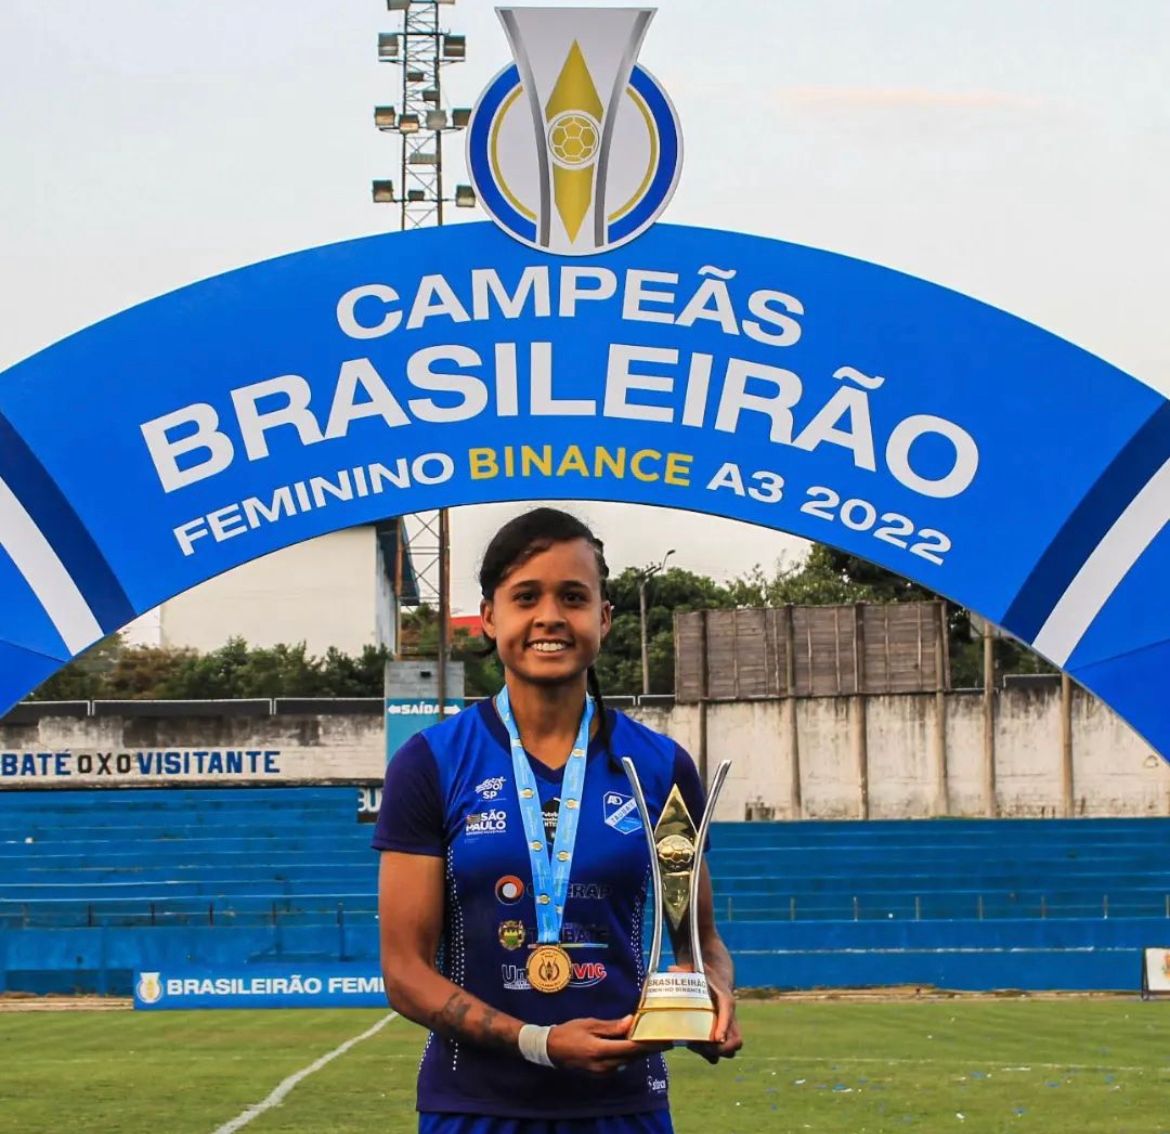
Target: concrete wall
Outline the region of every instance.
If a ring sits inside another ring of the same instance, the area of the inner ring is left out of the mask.
[[[720,820],[740,820],[753,808],[759,817],[837,819],[954,816],[1137,816],[1170,814],[1170,766],[1100,701],[1076,689],[1068,702],[1068,745],[1062,725],[1063,705],[1060,686],[998,691],[991,704],[991,734],[985,729],[987,707],[980,692],[836,698],[641,707],[631,714],[673,737],[702,762],[705,714],[706,762],[710,775],[722,758],[734,761],[716,813]],[[377,782],[384,766],[383,718],[380,712],[346,715],[305,712],[267,715],[262,702],[259,714],[212,716],[46,718],[24,724],[0,723],[0,789],[174,783]],[[267,753],[257,767],[253,752]]]
[[[379,580],[378,548],[374,528],[368,525],[340,531],[277,551],[212,579],[168,601],[131,625],[128,632],[131,641],[145,644],[193,648],[206,653],[219,648],[236,635],[253,645],[266,646],[304,641],[310,653],[322,655],[332,646],[347,653],[358,655],[365,646],[392,642],[389,612],[390,597],[385,579]]]
[[[727,757],[735,761],[716,815],[725,820],[744,819],[750,804],[760,803],[778,818],[838,819],[1000,815],[1005,817],[1170,815],[1170,765],[1102,703],[1075,689],[1068,707],[1071,747],[1066,764],[1060,687],[1002,690],[994,697],[990,743],[986,732],[984,699],[980,692],[799,699],[789,702],[723,703],[707,706],[707,767]],[[698,723],[689,721],[673,734],[695,754],[700,754]],[[673,711],[698,715],[697,707]]]

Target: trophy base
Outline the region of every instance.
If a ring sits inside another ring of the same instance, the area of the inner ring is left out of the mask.
[[[685,972],[660,972],[649,975],[628,1037],[635,1042],[706,1042],[710,1040],[716,1018],[705,975]]]

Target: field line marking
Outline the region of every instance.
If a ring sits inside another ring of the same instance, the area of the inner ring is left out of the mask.
[[[398,1012],[391,1012],[364,1032],[346,1041],[311,1064],[284,1079],[264,1100],[250,1106],[235,1118],[217,1128],[212,1134],[233,1134],[262,1114],[283,1102],[284,1098],[302,1081],[363,1041],[373,1036],[398,1016]]]

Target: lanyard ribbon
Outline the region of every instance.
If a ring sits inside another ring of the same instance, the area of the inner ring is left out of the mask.
[[[593,698],[587,695],[578,734],[565,768],[561,792],[561,801],[550,860],[542,810],[536,780],[511,711],[509,696],[506,685],[496,698],[496,708],[509,734],[512,760],[519,805],[530,857],[539,944],[555,944],[559,941],[568,889],[586,770],[589,732],[594,710]]]

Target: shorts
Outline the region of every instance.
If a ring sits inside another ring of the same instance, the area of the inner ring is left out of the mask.
[[[562,1119],[512,1118],[443,1113],[419,1113],[419,1134],[673,1134],[673,1127],[668,1109],[660,1109],[636,1114]]]

